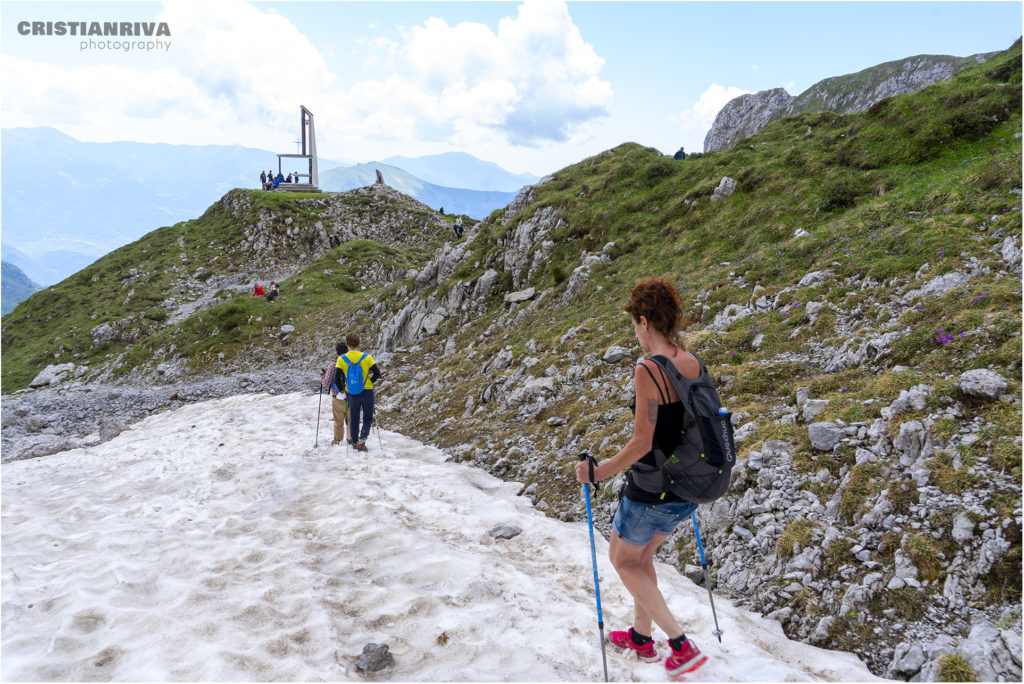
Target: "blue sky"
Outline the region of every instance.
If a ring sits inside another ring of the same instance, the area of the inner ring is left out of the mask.
[[[320,155],[354,161],[464,150],[516,172],[546,173],[629,140],[672,153],[681,146],[697,152],[718,109],[737,94],[782,86],[795,96],[819,80],[917,54],[965,55],[1008,48],[1021,34],[1022,6],[1020,2],[563,2],[555,0],[516,2],[189,2],[176,0],[162,3],[4,2],[0,6],[2,102],[2,127],[48,125],[86,141],[129,140],[183,144],[235,144],[285,151],[293,149],[300,103],[315,112]],[[154,49],[83,46],[79,37],[20,35],[19,21],[72,21],[166,21],[172,35]]]

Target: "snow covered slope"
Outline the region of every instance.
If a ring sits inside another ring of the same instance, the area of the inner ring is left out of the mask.
[[[4,680],[351,680],[361,678],[354,665],[365,643],[388,643],[395,661],[373,678],[409,681],[596,681],[602,678],[587,527],[546,518],[517,489],[478,469],[445,461],[440,451],[386,430],[372,436],[365,455],[330,445],[329,408],[323,404],[318,448],[313,448],[318,396],[258,394],[199,403],[149,418],[105,444],[2,466],[2,676]],[[670,605],[709,660],[689,681],[860,681],[877,679],[855,657],[787,640],[778,624],[716,600],[724,643],[716,642],[706,592],[668,566],[659,564],[660,583]],[[607,560],[607,543],[597,539],[606,629],[620,629],[631,620],[631,602]],[[609,648],[609,672],[614,680],[666,680],[663,664],[645,664]],[[498,522],[519,526],[523,532],[509,540],[494,540],[488,533]]]

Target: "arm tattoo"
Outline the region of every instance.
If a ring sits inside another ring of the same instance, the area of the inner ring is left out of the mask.
[[[652,398],[647,400],[647,417],[649,422],[652,426],[656,425],[658,413],[658,401]]]

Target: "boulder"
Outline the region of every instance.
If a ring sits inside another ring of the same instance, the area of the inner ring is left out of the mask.
[[[962,544],[972,539],[974,535],[974,530],[975,524],[966,513],[959,513],[953,521],[952,535],[954,539]]]
[[[473,300],[476,302],[482,302],[489,294],[499,279],[499,275],[497,271],[493,269],[488,269],[484,274],[480,276],[475,285],[473,291]]]
[[[893,446],[900,455],[900,466],[910,466],[921,458],[929,458],[934,452],[932,446],[930,434],[921,422],[915,420],[900,424],[899,435],[893,441]]]
[[[819,422],[808,425],[808,432],[812,447],[817,450],[822,451],[831,451],[845,437],[845,431],[834,422]]]
[[[356,663],[357,670],[374,672],[382,670],[392,662],[393,658],[389,652],[389,648],[387,644],[368,643],[363,647],[362,652]]]
[[[104,323],[91,329],[90,333],[92,340],[92,346],[95,347],[101,346],[110,342],[115,338],[115,329],[108,323]]]
[[[629,355],[629,350],[618,346],[612,346],[607,349],[602,359],[605,363],[617,363]]]
[[[966,395],[987,399],[998,399],[1006,389],[1008,384],[1005,378],[998,373],[987,369],[975,369],[961,374],[959,381],[959,390]]]
[[[1021,262],[1022,254],[1021,246],[1018,246],[1016,237],[1012,236],[1007,236],[1002,244],[1000,252],[1004,260],[1011,266]]]
[[[489,533],[492,538],[499,539],[510,539],[522,533],[522,529],[515,525],[507,523],[499,523],[492,528]]]
[[[803,406],[803,411],[802,415],[804,422],[810,422],[825,409],[829,402],[828,400],[806,400]]]
[[[833,272],[829,269],[811,272],[804,275],[798,283],[798,287],[806,287],[825,282],[833,276]]]
[[[535,296],[535,288],[531,287],[526,289],[506,294],[503,300],[507,303],[518,303],[530,300]]]
[[[730,196],[735,192],[737,184],[735,180],[726,176],[721,179],[719,184],[713,192],[710,198],[710,202],[715,202],[725,197]]]
[[[445,314],[444,316],[441,309],[425,316],[421,323],[421,329],[428,335],[436,335],[440,325],[445,321]]]
[[[75,363],[65,363],[67,364],[49,365],[42,371],[30,382],[29,387],[36,388],[57,384],[74,375],[75,370]]]
[[[961,641],[958,649],[977,677],[977,681],[1021,681],[1021,665],[1014,661],[1013,655],[1004,642],[1003,633],[989,622],[982,620],[973,625],[967,638]],[[1020,635],[1014,640],[1019,643]]]
[[[921,288],[909,291],[905,295],[906,300],[912,300],[919,297],[923,298],[928,297],[940,296],[949,292],[968,283],[969,279],[966,274],[959,272],[952,272],[932,279],[925,283]]]

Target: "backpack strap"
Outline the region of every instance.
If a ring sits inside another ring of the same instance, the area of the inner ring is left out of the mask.
[[[653,355],[651,358],[666,374],[672,385],[676,390],[684,407],[685,412],[691,416],[695,421],[697,417],[689,404],[686,385],[684,383],[696,382],[696,379],[687,378],[680,373],[669,359],[663,355]],[[697,357],[701,367],[702,375],[707,372],[701,360]]]
[[[643,363],[639,364],[649,375],[657,388],[662,404],[668,404],[667,389],[663,393],[661,385],[647,366]],[[664,376],[664,371],[661,372]],[[659,371],[661,368],[659,365]],[[667,383],[667,377],[665,377]]]
[[[707,369],[703,361],[696,353],[690,352],[692,356],[697,359],[702,376],[703,375],[708,373]]]

